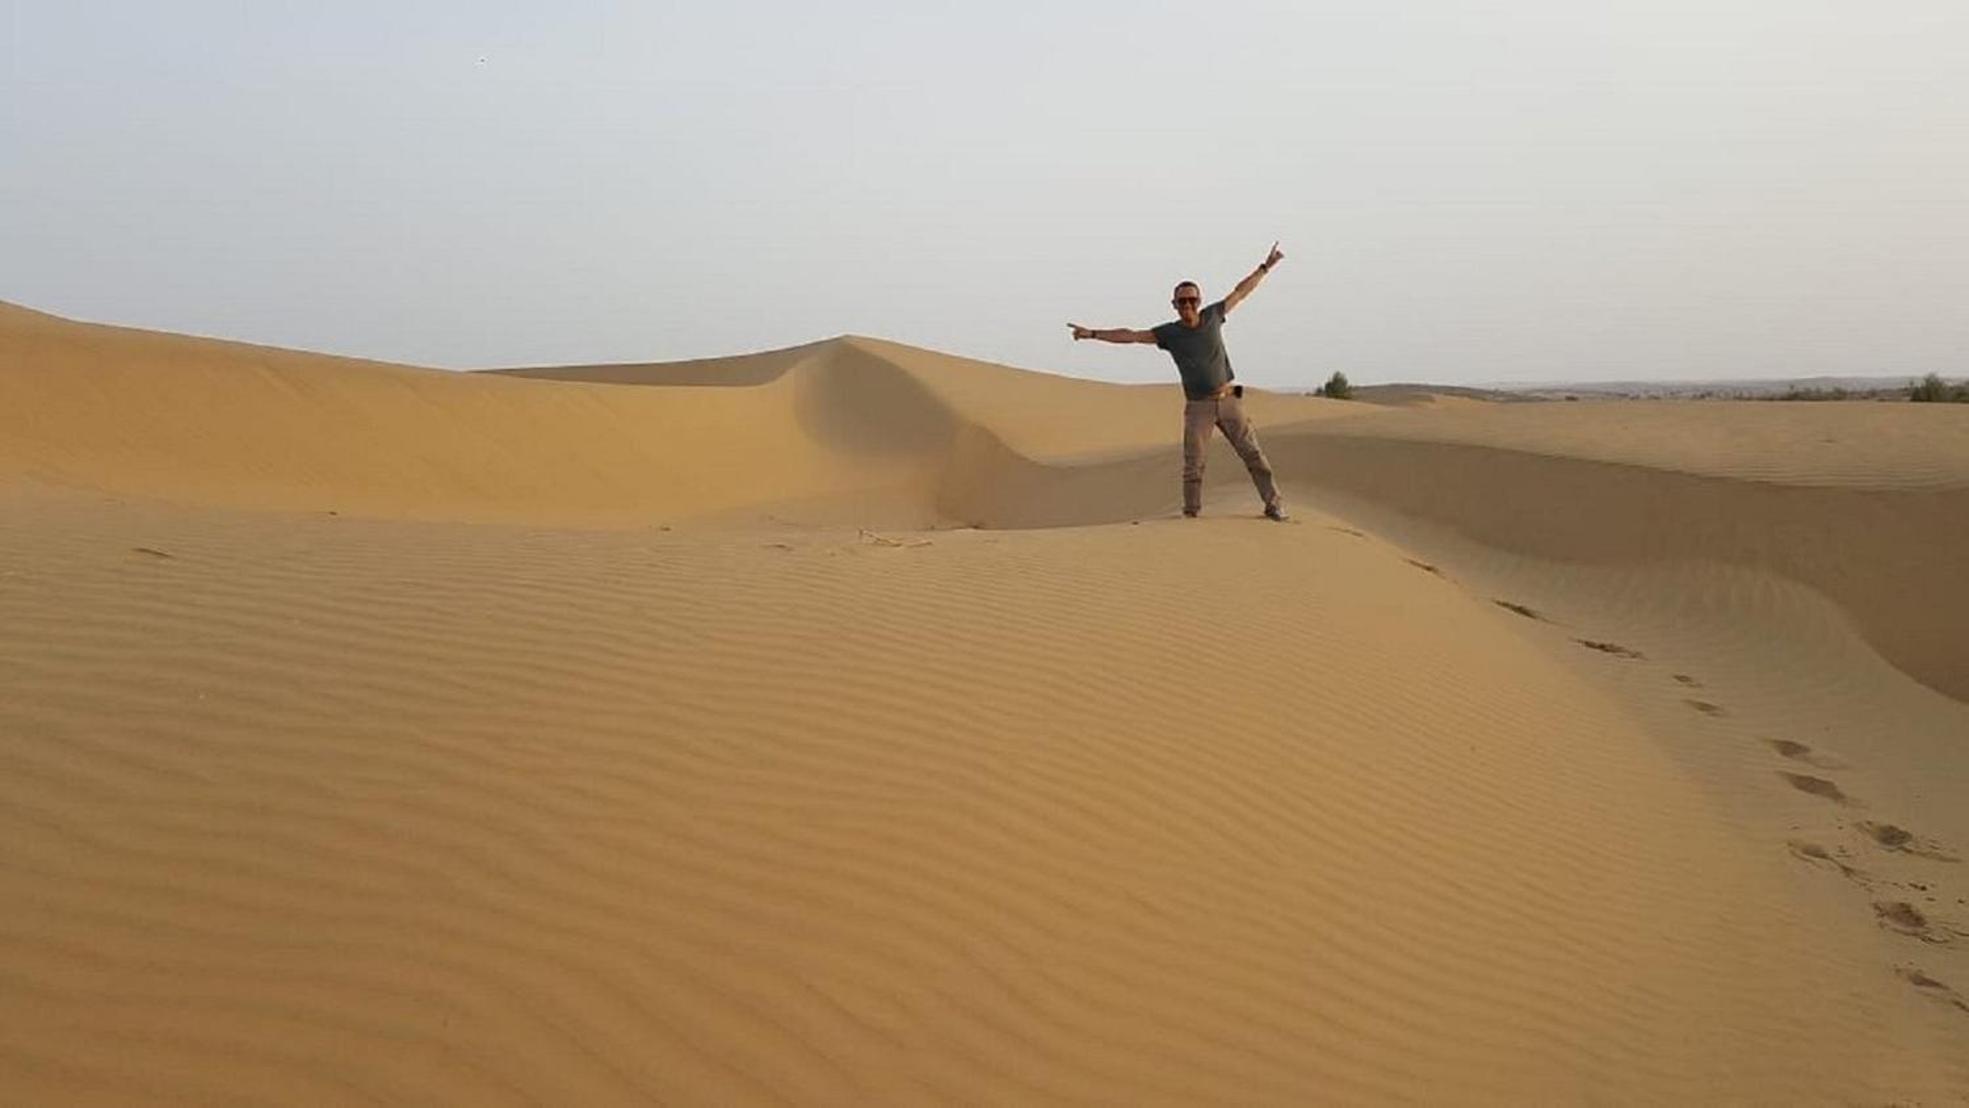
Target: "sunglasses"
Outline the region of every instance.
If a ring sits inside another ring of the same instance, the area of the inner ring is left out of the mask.
[[[1174,298],[1173,303],[1179,306],[1187,304],[1192,305],[1200,303],[1200,297],[1194,296]]]

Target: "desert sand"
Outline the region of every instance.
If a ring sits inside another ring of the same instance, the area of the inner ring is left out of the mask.
[[[8,1104],[1569,1103],[1951,1104],[1969,1097],[1969,406],[1713,402],[1369,405],[1253,392],[1248,401],[1296,518],[1273,525],[1220,440],[1202,520],[1178,519],[1178,390],[1081,382],[855,336],[717,361],[452,373],[90,324],[0,304],[0,1101]]]

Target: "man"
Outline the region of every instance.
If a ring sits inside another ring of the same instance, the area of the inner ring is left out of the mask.
[[[1242,411],[1242,386],[1237,384],[1220,334],[1228,313],[1240,304],[1283,257],[1275,242],[1264,262],[1235,286],[1225,299],[1201,308],[1201,289],[1193,280],[1176,285],[1172,301],[1180,319],[1146,330],[1089,328],[1069,323],[1075,341],[1090,338],[1113,343],[1152,343],[1173,355],[1185,392],[1182,483],[1184,516],[1194,518],[1200,513],[1207,446],[1213,426],[1221,430],[1245,464],[1264,504],[1264,517],[1277,521],[1287,520],[1269,463],[1260,449],[1255,429]]]

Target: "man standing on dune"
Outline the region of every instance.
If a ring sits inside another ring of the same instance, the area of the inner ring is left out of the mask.
[[[1283,257],[1275,242],[1264,261],[1222,300],[1201,308],[1201,286],[1189,280],[1175,286],[1172,302],[1180,318],[1145,331],[1122,328],[1094,329],[1069,323],[1074,340],[1093,339],[1114,343],[1153,343],[1173,356],[1181,377],[1185,396],[1182,485],[1184,516],[1195,518],[1201,510],[1206,453],[1212,428],[1220,429],[1245,464],[1265,506],[1264,517],[1279,522],[1287,519],[1269,464],[1259,445],[1255,429],[1242,411],[1242,386],[1237,384],[1220,334],[1227,316]]]

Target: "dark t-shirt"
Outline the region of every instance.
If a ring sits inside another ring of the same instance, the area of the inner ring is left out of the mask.
[[[1192,329],[1179,320],[1168,322],[1151,329],[1158,347],[1172,354],[1180,373],[1186,398],[1192,400],[1206,400],[1235,377],[1220,334],[1227,317],[1222,300],[1200,309],[1200,325]]]

